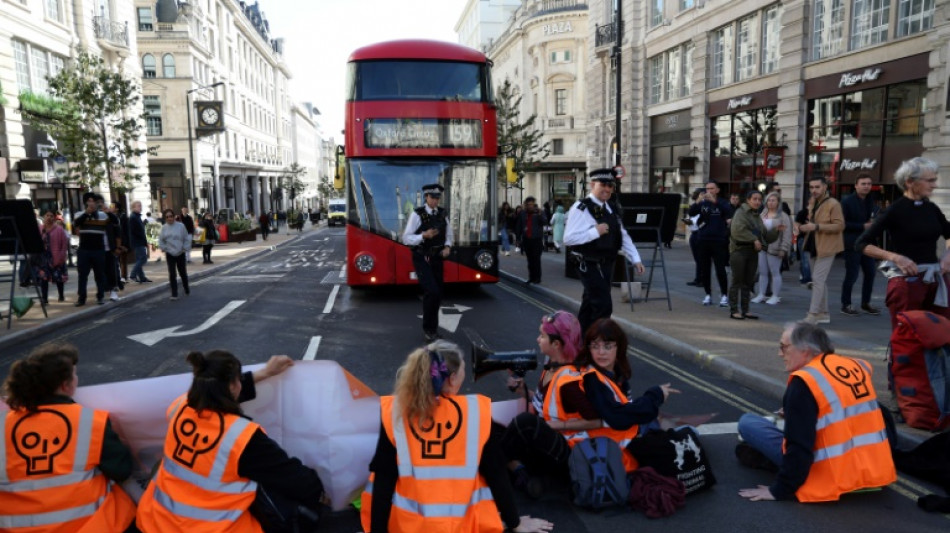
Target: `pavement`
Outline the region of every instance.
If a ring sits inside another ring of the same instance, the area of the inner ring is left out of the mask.
[[[716,279],[713,272],[713,306],[702,306],[703,288],[685,285],[693,279],[695,265],[687,243],[683,238],[676,238],[671,247],[658,250],[641,246],[639,250],[647,270],[643,276],[636,276],[633,281],[646,282],[654,264],[652,285],[648,300],[634,298],[633,305],[620,301],[627,291],[627,283],[616,283],[613,292],[613,318],[623,327],[632,340],[652,344],[676,357],[693,362],[730,380],[775,399],[779,408],[788,376],[780,359],[778,344],[785,324],[804,319],[810,302],[811,291],[799,283],[798,262],[784,276],[778,305],[750,304],[750,312],[759,315],[759,320],[730,320],[728,308],[718,307],[720,296]],[[887,388],[886,357],[891,329],[889,314],[883,302],[886,282],[881,275],[876,276],[871,305],[882,309],[879,317],[863,313],[854,317],[840,314],[840,297],[845,268],[843,258],[835,260],[828,283],[828,303],[832,323],[823,325],[838,353],[867,360],[873,367],[873,384],[881,402],[896,412],[896,404]],[[542,253],[542,278],[540,284],[528,284],[527,258],[511,249],[511,256],[499,255],[501,278],[525,285],[529,290],[544,294],[576,314],[584,292],[580,280],[565,276],[565,255],[552,252]],[[913,442],[924,440],[932,434],[900,424],[901,434]],[[852,291],[853,304],[860,304],[861,278]],[[669,291],[663,283],[666,275]]]
[[[69,279],[64,289],[65,302],[58,302],[55,285],[50,286],[49,302],[46,307],[47,318],[37,300],[29,311],[20,318],[13,316],[11,328],[7,329],[7,316],[6,301],[0,311],[3,315],[0,324],[0,350],[17,344],[37,335],[48,333],[65,326],[102,315],[116,306],[121,306],[160,294],[171,296],[166,265],[163,253],[157,251],[152,253],[144,268],[145,276],[153,283],[126,282],[124,291],[119,291],[119,301],[109,301],[109,293],[105,295],[105,304],[97,305],[95,297],[95,283],[91,273],[87,289],[87,304],[76,308],[78,276],[75,268],[69,268]],[[196,281],[226,269],[238,262],[242,262],[265,253],[294,240],[299,236],[327,224],[322,220],[316,227],[308,222],[302,232],[288,230],[286,225],[281,226],[279,231],[270,233],[266,241],[258,234],[256,240],[237,243],[220,243],[215,245],[212,251],[212,265],[202,264],[201,247],[196,247],[191,251],[192,261],[187,267],[189,281]],[[33,288],[26,289],[17,287],[16,294],[23,296],[36,296]],[[9,270],[11,265],[2,265]],[[133,265],[129,263],[130,272]],[[155,260],[161,257],[161,262]]]

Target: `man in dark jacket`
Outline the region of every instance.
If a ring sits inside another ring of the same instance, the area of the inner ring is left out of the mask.
[[[524,208],[517,222],[516,231],[520,238],[527,259],[529,275],[528,283],[541,283],[541,256],[543,248],[544,227],[548,224],[547,217],[538,207],[534,197],[527,197],[524,202]]]
[[[860,308],[870,315],[879,315],[881,311],[870,304],[875,276],[875,260],[855,250],[855,243],[860,235],[871,225],[871,221],[876,214],[876,207],[870,195],[872,180],[870,174],[862,173],[857,177],[854,192],[842,200],[841,205],[845,221],[844,240],[844,252],[846,272],[841,291],[841,313],[850,316],[856,316],[860,314],[852,305],[852,289],[858,277],[859,268],[863,275],[863,279]]]
[[[135,263],[130,274],[130,279],[139,283],[147,283],[152,281],[145,276],[143,268],[148,259],[148,245],[145,227],[141,212],[142,210],[142,205],[140,201],[136,201],[131,204],[132,213],[129,219],[129,229],[130,247],[134,253],[135,257]]]
[[[703,305],[712,305],[711,290],[711,267],[715,263],[716,274],[720,289],[721,297],[719,307],[728,307],[726,263],[728,257],[729,223],[734,213],[729,201],[719,197],[720,188],[715,181],[710,180],[705,185],[705,191],[698,202],[689,207],[689,217],[699,215],[697,222],[699,226],[697,242],[701,280],[705,291]]]

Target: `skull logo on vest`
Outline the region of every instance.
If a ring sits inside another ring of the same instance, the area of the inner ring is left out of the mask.
[[[19,420],[13,428],[12,437],[14,448],[17,454],[26,461],[28,476],[48,474],[53,472],[55,458],[62,453],[70,441],[72,432],[71,424],[68,418],[60,412],[40,408],[36,413],[31,414]]]
[[[196,420],[192,418],[194,412],[186,408],[181,410],[176,418],[173,431],[176,442],[176,446],[173,457],[177,462],[192,468],[198,456],[215,448],[221,438],[224,428],[224,420],[221,414],[208,411],[202,413],[211,415],[201,418],[208,418],[211,427],[201,427]]]
[[[855,399],[859,399],[868,396],[870,392],[867,382],[867,375],[861,364],[856,361],[849,361],[832,368],[828,367],[828,362],[825,357],[822,361],[823,365],[833,377],[843,384],[849,387]]]
[[[409,424],[413,437],[421,443],[422,459],[445,459],[447,455],[447,446],[459,433],[463,420],[461,407],[453,399],[443,396],[439,401],[448,401],[454,409],[447,413],[449,419],[435,420],[431,418],[425,426],[417,428],[415,424]]]

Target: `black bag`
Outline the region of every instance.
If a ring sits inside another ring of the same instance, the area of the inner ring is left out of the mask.
[[[634,439],[627,447],[637,460],[640,466],[650,466],[662,475],[678,479],[684,484],[687,495],[712,486],[716,483],[709,459],[703,448],[699,437],[692,428],[686,427],[681,429],[653,430],[642,436]]]
[[[606,437],[599,437],[584,440],[574,445],[568,461],[574,505],[594,509],[626,504],[629,491],[629,486],[622,458],[623,451],[616,442]]]
[[[250,509],[251,514],[261,523],[262,528],[265,533],[307,533],[315,531],[320,518],[318,512],[307,508],[273,491],[267,491],[258,484],[256,497]]]

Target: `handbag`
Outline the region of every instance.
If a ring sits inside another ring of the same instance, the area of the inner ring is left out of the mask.
[[[637,460],[640,466],[649,466],[661,475],[677,479],[683,483],[687,495],[713,486],[716,482],[707,453],[703,448],[699,437],[692,427],[687,426],[676,429],[652,430],[638,438],[633,439],[627,447]]]

